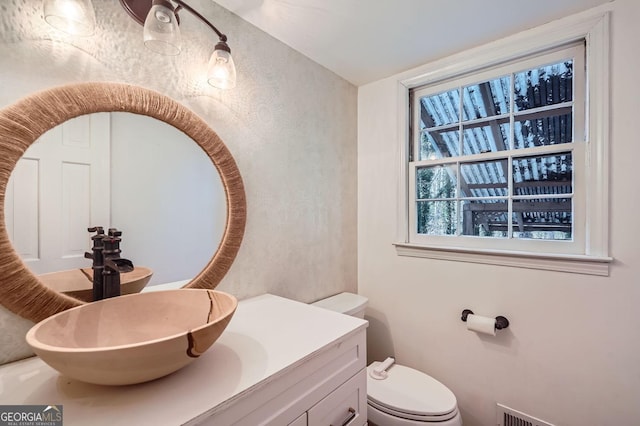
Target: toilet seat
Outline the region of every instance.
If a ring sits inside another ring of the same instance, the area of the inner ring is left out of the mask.
[[[435,379],[417,370],[401,365],[395,364],[387,370],[387,377],[382,380],[376,380],[369,375],[381,362],[374,362],[368,368],[367,384],[368,394],[368,404],[383,412],[393,416],[410,420],[425,422],[442,422],[454,418],[458,413],[457,402],[453,393],[444,385]]]
[[[393,418],[409,420],[424,423],[441,423],[452,419],[458,415],[458,411],[457,407],[449,413],[446,413],[442,415],[421,415],[406,413],[391,409],[368,399],[368,406],[377,410],[382,413],[392,416]]]

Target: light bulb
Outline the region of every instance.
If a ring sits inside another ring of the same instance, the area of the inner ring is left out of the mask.
[[[217,45],[210,59],[207,77],[207,81],[211,86],[222,89],[230,89],[235,87],[236,83],[236,71],[233,59],[229,51],[222,48]]]
[[[92,35],[95,29],[95,13],[90,0],[45,0],[43,4],[43,14],[45,21],[55,28],[71,35],[88,36]]]

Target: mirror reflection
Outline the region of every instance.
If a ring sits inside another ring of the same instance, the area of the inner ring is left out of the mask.
[[[84,114],[48,131],[26,151],[14,170],[9,181],[5,203],[5,223],[14,247],[30,270],[53,288],[84,300],[87,294],[73,293],[73,280],[80,280],[90,286],[92,261],[84,256],[92,247],[90,227],[116,228],[120,232],[122,257],[131,260],[136,269],[122,275],[123,293],[140,291],[143,287],[190,280],[204,268],[219,246],[225,229],[227,209],[225,193],[219,174],[209,158],[197,144],[180,131],[168,124],[150,117],[124,112]]]

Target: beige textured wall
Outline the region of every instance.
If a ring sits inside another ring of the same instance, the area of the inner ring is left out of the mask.
[[[181,14],[185,51],[177,58],[159,56],[145,50],[142,44],[142,27],[129,18],[116,0],[94,0],[98,23],[97,32],[91,38],[81,39],[59,35],[41,20],[41,0],[13,0],[3,3],[0,15],[0,106],[5,106],[32,92],[63,84],[82,81],[121,81],[156,90],[186,105],[206,120],[225,142],[235,157],[243,177],[247,193],[248,217],[245,238],[237,258],[229,273],[218,288],[243,298],[267,292],[307,302],[343,291],[356,291],[357,282],[356,217],[356,147],[357,91],[354,86],[208,0],[195,0],[189,3],[227,34],[238,72],[238,86],[231,91],[222,92],[195,82],[201,75],[216,38],[213,33],[185,12]],[[29,354],[22,337],[31,324],[0,307],[0,364]]]
[[[638,247],[640,198],[637,194],[636,177],[640,148],[637,142],[637,114],[640,109],[640,95],[637,82],[640,3],[635,0],[616,0],[612,15],[611,30],[611,126],[610,253],[615,258],[609,277],[604,277],[397,256],[392,244],[396,239],[398,159],[398,145],[388,142],[397,136],[397,77],[379,81],[359,88],[358,197],[359,292],[370,299],[369,353],[378,359],[394,353],[399,362],[427,372],[447,385],[457,396],[465,426],[483,426],[495,424],[495,406],[499,402],[559,426],[640,425],[640,373],[637,311],[640,298],[640,267]],[[464,307],[485,315],[504,315],[511,321],[510,327],[494,338],[468,332],[459,318]]]

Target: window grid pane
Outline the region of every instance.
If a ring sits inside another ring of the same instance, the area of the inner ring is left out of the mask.
[[[540,156],[522,157],[514,158],[512,167],[513,171],[513,195],[532,195],[571,194],[573,190],[573,157],[571,152],[565,152],[556,154]]]
[[[419,156],[420,160],[431,160],[455,156],[459,156],[459,142],[458,129],[445,131],[426,131],[421,133],[420,154]]]
[[[454,200],[449,200],[445,201],[417,201],[417,230],[418,234],[435,235],[457,235],[457,224],[458,218],[457,208],[458,202]]]
[[[463,87],[462,117],[463,121],[478,119],[496,116],[510,112],[510,86],[511,76],[506,76],[487,81]]]
[[[541,198],[539,199],[513,200],[513,238],[528,239],[553,240],[571,240],[573,232],[573,223],[572,198],[557,198],[547,199]]]
[[[521,111],[539,107],[573,101],[573,60],[567,60],[561,62],[549,65],[537,67],[514,74],[514,79],[515,83],[514,87],[515,97],[514,103],[515,111]]]
[[[514,121],[514,133],[515,149],[519,149],[568,143],[573,142],[573,119],[571,107],[560,110],[553,110],[534,115],[528,116],[516,117]]]
[[[449,91],[421,98],[420,101],[420,117],[421,129],[437,127],[458,123],[460,121],[459,114],[460,93],[458,87]]]
[[[466,163],[462,163],[460,167],[460,176],[458,180],[460,183],[460,193],[462,197],[478,197],[483,198],[509,195],[507,176],[508,167],[507,160]]]
[[[461,234],[468,236],[473,236],[499,238],[504,238],[508,237],[508,200],[506,199],[483,199],[465,200],[461,202],[462,225]]]
[[[510,136],[510,127],[508,118],[507,119],[493,120],[489,123],[483,123],[480,125],[468,126],[463,126],[463,151],[464,155],[470,155],[491,152],[504,151],[508,149]]]
[[[437,199],[451,199],[456,197],[457,185],[458,178],[456,165],[438,165],[440,166],[424,167],[416,169],[416,197],[418,200]]]

